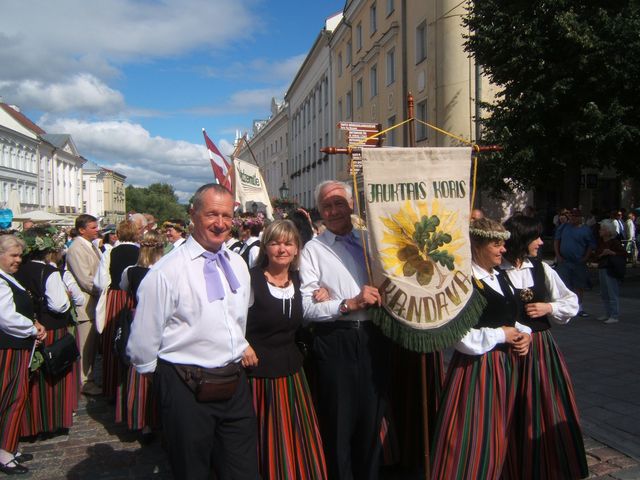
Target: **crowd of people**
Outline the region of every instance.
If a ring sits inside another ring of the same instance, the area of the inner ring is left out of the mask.
[[[360,226],[354,227],[352,188],[344,182],[326,181],[316,187],[316,205],[322,221],[321,229],[303,209],[265,225],[263,216],[235,217],[232,193],[216,183],[202,186],[193,197],[189,222],[173,218],[156,227],[154,219],[139,213],[100,232],[95,216],[78,215],[72,241],[54,227],[38,225],[0,235],[0,469],[8,474],[26,473],[32,456],[18,451],[19,438],[70,429],[80,395],[102,395],[115,403],[116,420],[141,433],[141,441],[149,441],[161,430],[174,477],[194,479],[377,479],[387,430],[401,431],[388,413],[393,352],[391,343],[371,321],[371,310],[382,305],[381,293],[368,281]],[[578,479],[589,475],[570,375],[549,329],[582,314],[581,294],[587,280],[586,261],[597,262],[607,324],[619,320],[618,281],[611,257],[625,260],[632,247],[620,236],[615,217],[599,222],[597,238],[578,210],[560,212],[554,239],[557,268],[541,261],[542,224],[526,211],[501,224],[489,219],[479,209],[473,210],[470,231],[474,286],[487,303],[478,323],[457,342],[441,390],[431,444],[432,478]],[[62,373],[52,375],[37,363],[37,352],[68,335],[74,335],[81,358]],[[300,342],[302,325],[310,326],[313,335]]]

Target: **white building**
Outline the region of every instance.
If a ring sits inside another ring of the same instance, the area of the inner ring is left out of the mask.
[[[104,183],[103,179],[104,175],[102,168],[93,162],[87,161],[83,167],[82,176],[83,198],[83,212],[92,215],[97,218],[104,217]]]
[[[79,153],[70,135],[66,134],[45,134],[41,135],[43,141],[40,145],[40,181],[41,207],[47,210],[61,215],[70,214],[74,217],[83,212],[82,181],[82,167],[86,161]]]

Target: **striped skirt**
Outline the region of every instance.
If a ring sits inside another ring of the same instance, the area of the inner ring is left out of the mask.
[[[149,427],[154,428],[159,426],[159,410],[154,393],[151,379],[138,373],[133,366],[129,366],[127,372],[127,377],[126,382],[118,385],[116,409],[116,422],[121,422],[126,419],[127,425],[130,430],[141,430],[145,427]]]
[[[258,458],[261,477],[266,480],[319,479],[327,479],[327,474],[322,444],[315,412],[304,373],[301,371],[291,376],[275,378],[249,378],[258,427]]]
[[[52,433],[63,428],[70,428],[73,423],[73,410],[77,408],[77,369],[74,375],[74,367],[80,362],[76,362],[72,368],[62,375],[53,377],[45,373],[42,367],[31,374],[29,382],[29,395],[21,423],[21,436],[34,436],[38,434],[47,432]],[[48,330],[44,345],[49,346],[69,332],[67,326],[53,330]]]
[[[27,349],[0,349],[0,448],[11,453],[16,453],[20,432],[20,424],[28,397],[28,380],[29,362],[31,351]]]
[[[115,398],[118,384],[126,380],[126,376],[127,368],[121,364],[113,350],[113,344],[118,321],[121,313],[124,308],[132,308],[132,300],[128,292],[121,290],[109,290],[107,294],[107,302],[105,318],[105,325],[101,336],[103,364],[102,377],[102,384],[103,394],[106,398],[111,399]]]
[[[516,411],[517,427],[517,444],[519,448],[518,471],[514,479],[569,480],[588,477],[588,470],[578,412],[571,380],[563,357],[549,330],[534,332],[529,353],[521,364],[519,395]]]
[[[453,356],[446,377],[432,444],[432,479],[437,480],[453,479],[460,480],[495,480],[514,469],[516,449],[513,424],[521,359],[509,349],[496,349],[483,355],[473,356],[462,354],[456,351]]]

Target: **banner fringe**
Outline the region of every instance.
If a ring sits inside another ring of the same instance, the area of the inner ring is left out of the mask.
[[[436,329],[420,330],[403,325],[399,322],[383,308],[376,309],[373,313],[372,321],[380,328],[384,335],[404,348],[419,353],[429,353],[442,350],[454,344],[467,333],[469,329],[476,325],[481,314],[486,305],[486,299],[475,288],[467,303],[460,313],[445,325]]]

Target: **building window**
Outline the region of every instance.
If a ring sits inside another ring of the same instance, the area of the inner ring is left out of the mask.
[[[373,35],[377,30],[377,13],[376,4],[375,2],[371,5],[370,10],[370,34]]]
[[[356,34],[356,51],[360,51],[362,47],[363,43],[362,42],[362,27],[361,22],[359,22],[356,27],[355,36]]]
[[[370,94],[371,98],[375,97],[376,96],[378,92],[377,73],[377,64],[371,67],[370,72]]]
[[[386,12],[387,16],[391,14],[395,9],[395,4],[394,0],[387,0],[386,5]]]
[[[361,108],[363,105],[363,83],[362,78],[361,78],[357,80],[356,85],[356,108]]]
[[[348,41],[346,47],[346,66],[351,65],[352,57],[352,45],[351,41]]]
[[[346,119],[350,119],[352,115],[352,95],[351,91],[350,91],[346,93],[345,103],[347,104],[345,106],[346,110]]]
[[[337,117],[338,121],[341,121],[342,119],[342,114],[343,108],[342,101],[340,98],[337,103]]]
[[[416,29],[416,63],[419,63],[427,58],[427,25],[425,19]]]
[[[337,57],[337,67],[338,77],[341,77],[342,75],[342,68],[343,70],[342,61],[342,53],[339,53]]]
[[[386,85],[390,85],[395,82],[395,49],[392,49],[386,53]]]
[[[417,104],[416,118],[423,122],[427,122],[427,99]],[[417,124],[417,141],[427,140],[427,126],[420,122],[416,122]]]
[[[393,130],[389,130],[386,134],[386,139],[385,144],[388,146],[395,146],[396,144],[396,129],[391,129]],[[396,115],[389,117],[387,125],[387,129],[395,125],[396,123]]]
[[[328,78],[325,78],[324,81],[325,88],[324,89],[324,102],[325,106],[328,106],[329,99],[328,92]]]

